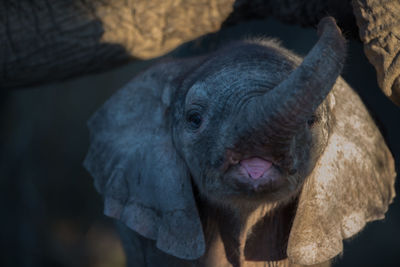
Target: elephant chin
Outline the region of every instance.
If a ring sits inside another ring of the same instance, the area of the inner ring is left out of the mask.
[[[256,179],[251,176],[246,169],[240,164],[236,164],[238,165],[231,166],[228,171],[224,175],[224,180],[229,186],[233,188],[234,192],[238,193],[249,198],[253,198],[257,199],[260,198],[272,200],[278,200],[275,195],[279,192],[288,188],[290,188],[290,182],[286,176],[282,174],[282,172],[276,166],[272,166]]]

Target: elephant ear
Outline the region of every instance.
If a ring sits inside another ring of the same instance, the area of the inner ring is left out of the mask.
[[[89,150],[85,160],[84,165],[94,178],[95,187],[104,197],[104,213],[109,216],[120,220],[130,228],[147,238],[155,240],[158,248],[167,253],[183,259],[196,259],[204,253],[205,243],[201,225],[192,190],[190,175],[184,161],[178,155],[172,142],[170,113],[171,98],[176,89],[172,81],[193,66],[197,62],[182,60],[161,63],[139,75],[109,99],[100,110],[95,113],[88,123],[91,141]]]
[[[393,158],[381,135],[358,96],[352,90],[340,77],[327,101],[332,110],[333,118],[332,132],[325,149],[311,174],[306,180],[300,195],[298,207],[289,238],[287,253],[290,261],[299,264],[310,265],[324,262],[338,255],[343,249],[342,241],[360,232],[367,222],[384,218],[384,214],[395,195],[394,189],[395,173]]]

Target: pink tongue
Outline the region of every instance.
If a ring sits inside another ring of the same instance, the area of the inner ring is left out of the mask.
[[[254,179],[257,179],[261,177],[272,165],[272,163],[268,161],[264,160],[260,158],[254,157],[255,158],[251,158],[244,160],[243,159],[240,163],[246,170],[250,176]]]

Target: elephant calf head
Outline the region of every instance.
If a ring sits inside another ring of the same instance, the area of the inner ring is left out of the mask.
[[[320,40],[303,60],[271,40],[245,41],[234,43],[213,53],[201,57],[162,62],[142,73],[111,98],[90,120],[91,144],[84,166],[94,175],[96,188],[105,197],[105,214],[118,219],[143,236],[155,240],[159,249],[178,258],[193,260],[203,256],[205,249],[204,233],[196,203],[201,198],[216,206],[252,210],[263,205],[279,206],[297,199],[296,213],[291,224],[287,255],[291,261],[302,264],[313,264],[328,260],[341,252],[343,239],[353,235],[362,229],[366,222],[382,218],[394,195],[393,185],[395,176],[393,159],[384,141],[359,98],[339,76],[344,62],[345,42],[332,18],[325,18],[319,24]],[[194,198],[193,187],[202,196]]]
[[[330,91],[339,75],[344,62],[345,47],[344,40],[332,21],[321,22],[321,28],[327,26],[318,43],[300,65],[301,59],[281,47],[273,41],[240,42],[224,48],[205,58],[188,73],[184,74],[182,79],[178,84],[173,107],[172,128],[175,147],[184,160],[201,193],[206,194],[209,199],[228,204],[246,197],[250,201],[281,201],[294,195],[315,164],[316,159],[320,156],[329,136],[330,108],[326,103],[321,104]]]

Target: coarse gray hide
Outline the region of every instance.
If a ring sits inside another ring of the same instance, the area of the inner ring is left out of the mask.
[[[342,251],[342,240],[357,233],[370,221],[383,218],[394,196],[394,181],[395,175],[393,158],[376,126],[359,98],[339,75],[344,62],[345,42],[332,18],[324,18],[319,25],[320,40],[303,60],[284,48],[275,41],[263,39],[237,42],[215,52],[200,57],[160,62],[139,75],[118,92],[90,119],[91,142],[85,165],[95,179],[95,186],[105,199],[105,215],[118,219],[141,236],[133,232],[122,237],[137,249],[128,251],[128,264],[135,266],[158,266],[160,262],[170,266],[259,266],[253,264],[267,262],[285,262],[307,265],[327,262]],[[133,241],[127,235],[136,236]]]

